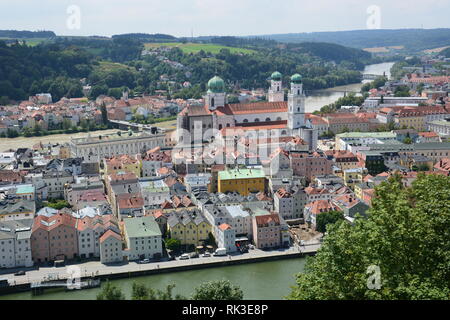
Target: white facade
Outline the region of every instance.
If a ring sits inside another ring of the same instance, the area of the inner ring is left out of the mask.
[[[271,87],[269,90],[268,98],[269,102],[277,102],[284,101],[284,93],[282,87],[282,81],[280,80],[273,80],[272,78],[271,83]]]
[[[20,222],[13,221],[1,222],[0,225],[0,268],[5,268],[28,267],[32,266],[33,264],[31,252],[31,233],[32,219],[27,220],[23,220]]]
[[[291,82],[291,89],[288,95],[288,128],[292,130],[305,126],[305,102],[306,96],[304,95],[302,83],[297,83]]]
[[[224,230],[222,229],[218,226],[217,226],[213,229],[215,229],[215,238],[217,242],[218,248],[225,248],[228,254],[229,253],[236,252],[237,250],[236,243],[235,245],[236,235],[235,231],[233,228],[229,228]]]
[[[100,243],[100,259],[101,263],[105,264],[110,263],[114,263],[123,261],[122,241],[116,237],[112,236],[109,236]]]
[[[136,154],[140,153],[144,150],[148,150],[157,147],[161,147],[165,146],[165,134],[152,134],[144,132],[138,135],[132,135],[124,134],[120,137],[116,134],[106,135],[101,138],[97,137],[93,138],[89,137],[88,138],[72,139],[70,144],[72,156],[79,157],[88,158],[88,156],[96,156],[100,159],[122,154]]]

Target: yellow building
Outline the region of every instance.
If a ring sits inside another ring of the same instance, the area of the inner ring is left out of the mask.
[[[168,231],[170,235],[170,238],[180,240],[182,245],[192,245],[197,246],[204,245],[204,242],[209,238],[209,234],[212,230],[211,226],[204,216],[203,216],[197,211],[184,211],[172,214],[168,219],[167,224]]]
[[[404,111],[400,112],[393,117],[394,123],[400,128],[412,128],[418,131],[422,131],[426,130],[425,123],[425,116],[419,111],[411,111],[407,110],[409,111]]]
[[[363,182],[363,179],[366,174],[367,176],[367,169],[365,168],[356,168],[354,169],[348,169],[343,171],[343,174],[344,184],[348,187],[353,190],[355,190],[355,186]]]
[[[220,171],[218,174],[218,192],[222,193],[231,192],[237,192],[245,197],[251,193],[265,192],[265,177],[264,173],[262,169],[233,169],[231,170]]]
[[[134,173],[137,177],[141,177],[141,161],[131,156],[127,155],[122,155],[120,156],[114,157],[104,160],[105,176],[111,175],[111,174],[124,171]]]

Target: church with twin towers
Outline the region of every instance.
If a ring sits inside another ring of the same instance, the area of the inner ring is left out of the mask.
[[[290,86],[286,102],[282,80],[282,73],[275,71],[271,76],[270,80],[271,84],[267,94],[267,101],[263,101],[251,103],[240,103],[228,104],[227,99],[226,89],[224,80],[217,76],[210,79],[207,86],[208,89],[204,97],[204,106],[195,105],[185,107],[179,114],[177,118],[177,137],[179,145],[196,144],[214,140],[218,130],[224,136],[238,132],[245,136],[247,132],[255,132],[266,130],[272,136],[300,138],[309,145],[309,150],[316,150],[318,133],[312,126],[305,114],[305,97],[301,75],[295,74],[290,77]]]

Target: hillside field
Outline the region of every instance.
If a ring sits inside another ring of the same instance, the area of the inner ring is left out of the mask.
[[[221,45],[213,44],[192,43],[170,42],[167,43],[146,43],[145,46],[146,49],[149,49],[161,47],[179,47],[183,52],[188,54],[191,53],[197,53],[202,50],[208,52],[215,54],[219,53],[221,49],[229,49],[231,53],[235,53],[252,54],[256,52],[253,50],[242,48],[230,47]]]

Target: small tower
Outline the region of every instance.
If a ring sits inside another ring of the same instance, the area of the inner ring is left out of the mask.
[[[208,90],[206,96],[204,96],[206,106],[212,111],[217,109],[219,107],[223,107],[226,103],[225,83],[220,77],[215,76],[208,81]]]
[[[269,90],[268,97],[268,101],[271,102],[279,102],[284,101],[284,93],[282,89],[282,74],[277,71],[271,74],[271,87]]]
[[[292,130],[300,128],[306,126],[305,117],[305,101],[306,97],[303,92],[302,77],[298,74],[296,74],[291,77],[291,89],[288,95],[288,128]]]

